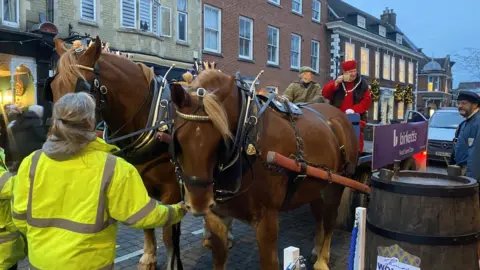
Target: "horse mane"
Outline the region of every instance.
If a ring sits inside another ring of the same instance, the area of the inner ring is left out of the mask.
[[[226,111],[222,103],[223,101],[218,99],[218,98],[215,94],[215,92],[220,90],[220,87],[226,87],[224,81],[229,76],[217,70],[209,69],[201,72],[192,82],[188,87],[187,92],[192,96],[196,95],[196,88],[204,87],[207,91],[206,95],[204,96],[203,101],[204,107],[207,114],[217,130],[221,133],[224,140],[231,139],[233,138],[231,131],[230,131],[228,119]]]
[[[65,53],[59,58],[58,65],[58,69],[57,76],[65,85],[74,84],[76,83],[77,78],[81,78],[85,80],[85,78],[79,68],[76,64],[78,63],[78,58],[86,52],[86,47],[82,46],[80,42],[75,41],[71,48],[67,48],[64,42],[62,45],[65,51]],[[135,64],[141,68],[145,76],[148,83],[150,83],[149,79],[151,79],[155,76],[153,72],[148,68],[143,68],[141,63],[136,63],[126,57],[117,55],[106,50],[101,50],[100,60],[102,56],[117,57],[129,61]],[[76,49],[80,48],[83,47],[83,51],[77,53]],[[150,74],[145,74],[147,72]]]

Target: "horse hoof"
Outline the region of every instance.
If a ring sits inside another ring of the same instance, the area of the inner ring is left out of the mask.
[[[144,253],[140,259],[139,263],[137,266],[137,270],[155,270],[156,268],[156,255],[154,254],[146,254]]]

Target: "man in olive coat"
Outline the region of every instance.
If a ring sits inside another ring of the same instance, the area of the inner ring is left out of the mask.
[[[322,89],[319,84],[313,81],[313,75],[315,71],[309,67],[305,66],[300,68],[300,75],[301,79],[300,81],[291,83],[287,88],[284,93],[284,97],[290,101],[294,103],[303,103],[305,102],[322,103],[326,102],[322,94]]]

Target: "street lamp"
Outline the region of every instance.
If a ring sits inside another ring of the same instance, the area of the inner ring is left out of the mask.
[[[342,51],[338,56],[334,57],[335,61],[335,69],[336,67],[335,73],[338,78],[338,75],[340,71],[339,66],[341,61],[343,61],[344,55],[344,54]]]

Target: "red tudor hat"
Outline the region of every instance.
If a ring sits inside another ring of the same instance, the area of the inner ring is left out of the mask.
[[[342,68],[344,72],[345,72],[356,69],[357,67],[357,62],[354,60],[349,60],[351,61],[346,61],[342,63]]]

